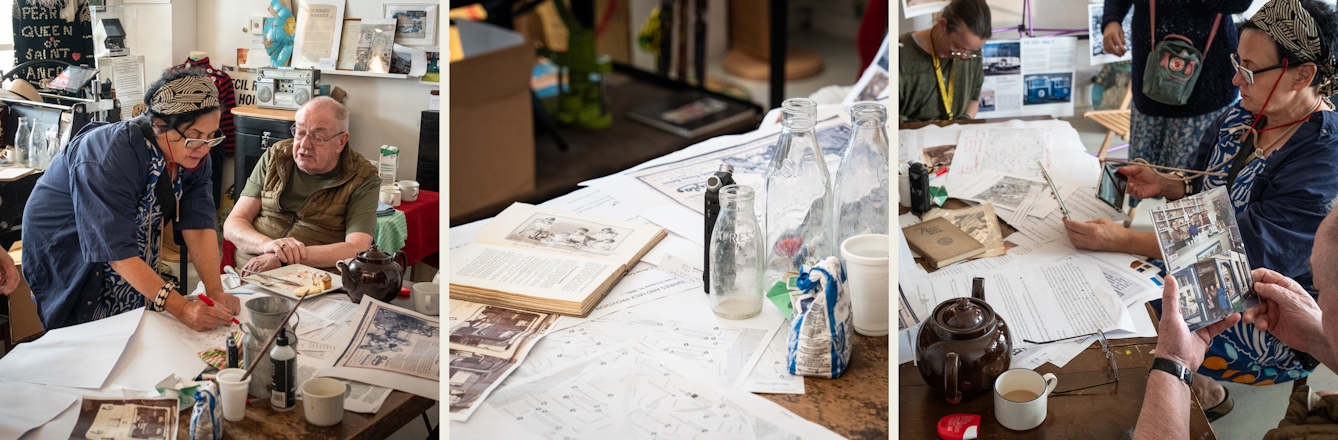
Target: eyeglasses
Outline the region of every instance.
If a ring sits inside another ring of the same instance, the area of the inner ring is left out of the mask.
[[[1051,395],[1061,395],[1112,384],[1117,384],[1119,380],[1118,375],[1118,368],[1113,354],[1109,349],[1108,340],[1104,332],[1098,331],[1099,341],[1101,348],[1109,363],[1112,379],[1102,383],[1084,386],[1063,391],[1052,392]],[[1083,335],[1087,337],[1092,335]]]
[[[966,59],[980,58],[981,56],[977,54],[969,52],[961,52],[950,50],[949,53],[950,56],[955,58]]]
[[[173,130],[183,137],[185,144],[185,148],[190,149],[195,149],[203,147],[207,147],[211,148],[223,142],[227,137],[222,134],[221,130],[214,133],[220,136],[209,139],[194,139],[187,136],[179,130],[174,128]]]
[[[298,128],[297,128],[296,124],[289,129],[294,138],[294,142],[300,142],[309,136],[309,132]],[[313,136],[310,137],[315,145],[323,145],[342,134],[347,132],[340,132],[325,138]]]
[[[1236,53],[1232,53],[1229,57],[1234,68],[1245,80],[1247,84],[1254,85],[1254,75],[1257,74],[1280,68],[1287,67],[1290,61],[1284,58],[1281,63],[1271,66],[1255,70],[1246,69],[1240,65],[1239,55]]]

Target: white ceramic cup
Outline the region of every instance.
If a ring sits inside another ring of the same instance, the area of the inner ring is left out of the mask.
[[[306,420],[310,423],[317,426],[331,426],[341,423],[344,413],[344,403],[350,388],[340,380],[324,377],[310,379],[303,383],[301,388],[303,397],[303,409]]]
[[[400,206],[402,199],[402,194],[396,185],[387,185],[381,187],[380,199],[381,203],[396,207]]]
[[[217,374],[216,379],[220,386],[220,397],[222,401],[224,419],[228,421],[242,421],[245,417],[245,411],[248,394],[248,387],[254,376],[241,380],[247,370],[239,368],[230,368],[222,370]]]
[[[850,293],[854,327],[858,333],[868,336],[883,336],[889,334],[889,270],[890,236],[883,234],[863,234],[848,238],[842,243],[840,251],[845,263],[847,275],[847,288]]]
[[[994,385],[995,414],[999,423],[1009,429],[1019,431],[1030,430],[1040,425],[1046,419],[1048,397],[1058,384],[1055,374],[1048,373],[1044,375],[1029,369],[1018,368],[1006,371],[997,378]],[[1029,400],[1021,401],[1011,400],[1005,396],[1021,399],[1017,395],[1028,393]]]
[[[906,163],[899,163],[898,180],[898,186],[899,204],[902,206],[910,207],[911,200],[910,193],[910,183],[908,170],[909,168]]]
[[[439,314],[440,302],[440,285],[435,283],[420,282],[413,285],[411,289],[411,296],[414,310],[425,315],[436,316]]]
[[[401,180],[396,185],[402,193],[402,202],[415,202],[419,194],[420,185],[417,181],[409,180]]]

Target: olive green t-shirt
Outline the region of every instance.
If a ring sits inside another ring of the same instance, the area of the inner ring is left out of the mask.
[[[357,232],[365,233],[376,237],[376,212],[378,200],[380,180],[372,177],[352,192],[346,214],[344,235]],[[312,175],[303,172],[295,166],[292,179],[281,194],[279,200],[280,207],[287,211],[298,211],[312,194],[330,184],[340,174],[339,167],[326,174]],[[270,159],[271,148],[260,157],[241,194],[241,195],[260,199]]]
[[[931,55],[917,45],[910,32],[899,36],[899,113],[901,122],[910,122],[949,119],[943,104],[943,100],[938,84]],[[964,115],[968,102],[979,99],[984,78],[981,51],[974,52],[977,57],[966,60],[940,59],[943,70],[944,82],[949,80],[949,72],[953,72],[953,119],[968,118]]]

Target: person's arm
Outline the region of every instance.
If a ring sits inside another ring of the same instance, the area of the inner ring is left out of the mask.
[[[1153,370],[1150,374],[1143,403],[1133,436],[1134,440],[1161,439],[1186,439],[1190,437],[1189,427],[1190,387],[1179,378],[1160,370]],[[1232,314],[1223,320],[1194,332],[1190,332],[1179,309],[1178,286],[1174,277],[1169,275],[1164,278],[1162,304],[1162,316],[1158,325],[1158,340],[1156,348],[1156,357],[1166,359],[1195,372],[1202,363],[1208,345],[1214,337],[1240,321],[1241,314]]]
[[[1152,257],[1161,258],[1161,251],[1154,232],[1132,231],[1108,219],[1102,219],[1085,222],[1063,219],[1067,235],[1076,249],[1130,253]]]
[[[197,331],[206,331],[232,323],[232,316],[222,309],[208,306],[201,302],[186,300],[178,291],[174,290],[167,295],[164,309],[186,325]],[[139,257],[132,257],[108,263],[112,268],[137,291],[146,297],[146,303],[152,303],[160,289],[166,284],[158,273]]]
[[[268,248],[275,240],[257,231],[251,223],[259,215],[261,208],[261,199],[244,195],[239,198],[224,224],[224,238],[234,244],[241,251],[258,255],[272,251]]]
[[[221,283],[220,262],[220,254],[218,246],[217,232],[212,229],[181,230],[181,232],[186,242],[188,251],[198,275],[205,287],[205,294],[216,303],[218,307],[233,315],[240,313],[240,300],[234,296],[225,292]]]
[[[317,246],[308,246],[302,263],[314,267],[332,267],[338,261],[353,257],[359,252],[367,250],[373,242],[373,235],[376,231],[376,212],[380,188],[378,179],[369,178],[351,193],[345,214],[345,226],[346,236],[343,242]]]
[[[357,253],[368,250],[373,241],[373,237],[369,234],[357,232],[347,235],[344,242],[315,246],[306,246],[307,256],[302,260],[302,264],[314,267],[332,267],[339,261],[356,256]]]
[[[1109,23],[1121,23],[1132,7],[1133,0],[1105,0],[1104,3],[1102,20],[1101,25],[1103,31]]]
[[[204,286],[206,295],[225,311],[234,314],[240,313],[240,301],[235,297],[223,291],[219,266],[220,261],[215,207],[212,191],[212,156],[205,156],[204,160],[196,170],[183,171],[182,180],[183,190],[174,227],[181,232],[191,259]],[[191,290],[192,286],[180,286],[184,289]]]
[[[0,284],[0,295],[8,295],[14,291],[20,278],[17,268],[12,258],[7,251],[0,250],[0,268],[3,284]]]
[[[973,100],[968,102],[965,109],[964,114],[968,119],[975,119],[977,113],[979,108],[979,100]]]

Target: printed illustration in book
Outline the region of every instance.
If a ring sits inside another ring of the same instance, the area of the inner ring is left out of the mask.
[[[341,355],[333,364],[337,367],[350,367],[376,369],[438,381],[440,377],[440,323],[421,315],[372,300],[361,317],[352,340]]]
[[[1220,187],[1209,191],[1168,203],[1162,207],[1152,209],[1151,214],[1159,245],[1167,265],[1167,270],[1176,280],[1181,310],[1191,331],[1210,325],[1228,316],[1259,304],[1260,300],[1253,288],[1250,266],[1235,216],[1235,211],[1225,190]]]

